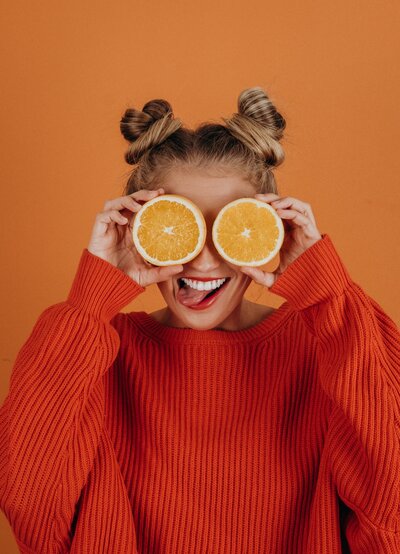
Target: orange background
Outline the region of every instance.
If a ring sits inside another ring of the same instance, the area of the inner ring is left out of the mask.
[[[23,2],[16,0],[3,5],[0,37],[2,57],[1,116],[2,247],[1,402],[7,393],[12,364],[43,309],[67,298],[82,250],[88,244],[95,216],[107,199],[120,196],[130,167],[123,160],[127,145],[119,131],[119,120],[127,107],[141,108],[151,98],[169,99],[177,116],[191,127],[204,120],[218,120],[235,112],[238,94],[246,87],[263,86],[287,121],[286,137],[282,143],[287,159],[275,172],[281,196],[294,196],[311,204],[320,232],[328,232],[354,280],[376,299],[394,320],[400,321],[399,274],[400,197],[399,188],[400,6],[397,1],[319,2],[315,1],[241,2],[231,0],[192,2],[103,2]],[[122,311],[153,311],[165,305],[155,284]],[[0,551],[9,554],[18,552],[7,519],[0,513]],[[252,284],[246,297],[277,308],[284,300]]]

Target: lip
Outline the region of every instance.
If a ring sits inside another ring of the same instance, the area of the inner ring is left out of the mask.
[[[230,278],[225,276],[223,277],[213,277],[211,278],[207,277],[207,278],[191,276],[181,276],[178,278],[183,279],[188,279],[205,282],[210,281],[222,279],[228,279]]]

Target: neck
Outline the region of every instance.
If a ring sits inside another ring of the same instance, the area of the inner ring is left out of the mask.
[[[244,329],[257,324],[275,310],[273,308],[251,302],[243,298],[240,304],[238,304],[230,314],[213,329],[220,330],[234,331]],[[167,307],[151,314],[155,319],[164,325],[171,327],[186,328],[189,326],[175,316],[175,314]]]

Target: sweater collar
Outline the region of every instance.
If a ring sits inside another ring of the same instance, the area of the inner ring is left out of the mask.
[[[244,329],[232,331],[218,329],[200,330],[189,328],[181,328],[164,325],[155,319],[145,311],[132,312],[128,315],[133,319],[146,335],[159,341],[184,344],[205,344],[214,343],[231,345],[239,342],[243,343],[251,341],[255,339],[266,338],[282,327],[282,324],[293,314],[293,310],[287,301],[280,306],[274,312],[258,323],[254,325]]]

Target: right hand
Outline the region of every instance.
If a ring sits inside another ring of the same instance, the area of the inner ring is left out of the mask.
[[[176,274],[180,273],[183,269],[183,265],[156,266],[148,262],[140,255],[135,246],[132,238],[133,220],[135,215],[142,207],[139,201],[146,202],[155,197],[164,193],[164,188],[155,190],[140,190],[129,195],[106,201],[104,207],[104,211],[97,214],[90,241],[88,251],[117,267],[143,287],[166,280]]]

